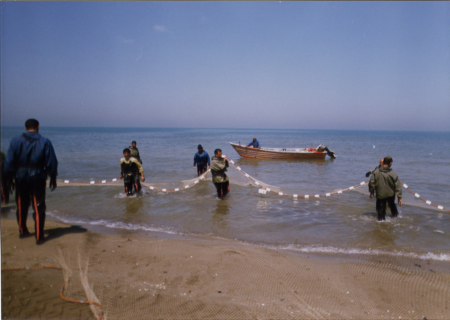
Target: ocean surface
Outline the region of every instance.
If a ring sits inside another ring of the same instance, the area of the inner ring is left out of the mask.
[[[192,188],[174,193],[157,192],[144,187],[138,196],[126,197],[122,186],[96,186],[76,187],[61,185],[53,192],[47,191],[47,212],[53,219],[94,229],[143,233],[156,232],[175,234],[195,234],[228,239],[303,252],[319,252],[375,255],[380,254],[403,255],[425,259],[450,260],[450,212],[433,208],[403,189],[404,201],[398,218],[391,218],[389,211],[385,222],[376,222],[375,200],[369,199],[366,186],[344,193],[324,198],[295,199],[272,194],[260,195],[258,187],[250,185],[244,176],[231,166],[228,171],[231,193],[223,200],[218,200],[210,175]],[[146,182],[159,187],[178,187],[197,176],[193,166],[193,158],[199,142],[212,157],[214,149],[219,148],[249,175],[286,193],[315,195],[342,190],[368,180],[364,174],[377,166],[380,158],[389,155],[394,159],[392,168],[398,173],[400,180],[421,197],[450,210],[450,132],[419,132],[322,130],[185,129],[153,128],[68,128],[42,127],[40,133],[52,141],[59,162],[58,179],[83,182],[119,178],[122,150],[136,140],[145,172]],[[263,147],[303,148],[325,144],[336,153],[338,159],[312,160],[261,160],[240,158],[228,142],[249,143],[253,137],[257,137]],[[21,127],[1,127],[1,150],[7,152],[11,138],[24,132]],[[15,217],[15,208],[3,214]]]

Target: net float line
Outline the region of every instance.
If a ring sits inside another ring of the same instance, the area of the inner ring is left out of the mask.
[[[58,183],[67,185],[78,186],[104,185],[109,186],[107,185],[114,186],[122,186],[116,183],[114,183],[121,179],[115,178],[109,180],[105,180],[85,182],[76,182],[68,180],[57,180]],[[144,183],[140,183],[144,186],[152,190],[166,192],[175,192],[184,190],[192,187],[199,183],[199,181],[205,179],[206,175],[210,172],[210,168],[206,172],[201,175],[192,183],[180,188],[158,188]]]
[[[153,186],[143,185],[145,186],[151,190],[163,192],[176,192],[180,191],[185,190],[194,186],[200,182],[201,180],[205,179],[206,175],[212,170],[208,169],[206,172],[201,175],[196,179],[195,179],[193,183],[183,186],[185,187],[177,188],[158,188]]]
[[[345,192],[350,191],[368,184],[369,181],[362,181],[359,185],[348,187],[350,188],[340,190],[333,192],[323,194],[307,195],[289,194],[281,192],[277,192],[265,187],[261,186],[258,192],[261,194],[265,194],[269,192],[282,196],[286,196],[296,198],[306,198],[304,199],[313,198],[327,197],[332,195],[341,194]],[[433,204],[431,201],[422,198],[419,194],[414,192],[410,190],[408,186],[399,181],[405,189],[412,193],[417,199],[421,200],[427,204],[432,206],[440,210],[450,212],[450,210],[445,208],[442,206]],[[245,172],[238,166],[236,165],[234,161],[225,156],[223,156],[242,174],[248,179],[250,180],[258,186],[261,184]]]
[[[64,295],[65,286],[65,282],[64,281],[60,290],[60,297],[64,300],[69,302],[76,303],[94,305],[99,309],[98,316],[97,320],[102,320],[103,316],[103,312],[100,304],[96,302],[93,302],[85,300],[76,300],[68,298],[67,299]],[[7,271],[29,270],[50,269],[65,270],[60,266],[44,266],[42,267],[27,267],[11,268],[7,268],[1,269],[2,272]]]
[[[350,188],[340,190],[333,192],[323,194],[307,195],[290,194],[282,192],[277,192],[270,189],[262,186],[261,187],[258,192],[261,194],[265,194],[269,192],[280,195],[280,196],[284,196],[296,198],[306,198],[304,199],[313,198],[328,197],[332,195],[339,194],[341,194],[345,192],[353,190],[367,184],[368,182],[369,181],[364,182],[364,181],[359,184],[359,185],[348,187]],[[260,183],[241,169],[240,167],[236,165],[234,161],[224,156],[225,158],[229,160],[232,165],[242,174],[248,179],[252,181],[255,185],[260,186]]]
[[[261,194],[266,194],[269,192],[282,196],[286,196],[296,198],[306,198],[304,199],[313,198],[327,197],[329,196],[339,194],[350,191],[368,184],[369,181],[364,181],[357,185],[353,186],[349,187],[349,188],[323,194],[306,195],[290,194],[282,192],[277,192],[265,187],[261,186],[258,192]],[[159,188],[152,186],[144,184],[143,185],[151,190],[163,192],[175,192],[185,190],[194,186],[200,182],[198,181],[205,179],[206,175],[212,170],[209,169],[192,183],[180,188]],[[111,180],[107,180],[84,182],[71,182],[68,180],[59,180],[56,182],[60,183],[76,185],[100,185],[104,184],[117,182],[118,178],[114,178]],[[401,186],[411,193],[418,199],[424,202],[428,205],[432,206],[438,209],[443,211],[450,212],[450,209],[447,209],[440,205],[436,205],[430,201],[423,198],[418,194],[409,189],[407,185],[399,181],[403,185]],[[241,169],[239,166],[237,166],[233,160],[223,155],[223,157],[229,161],[237,170],[256,185],[260,187],[260,183]]]
[[[402,185],[403,189],[404,188],[414,195],[415,197],[416,198],[424,202],[428,205],[432,206],[440,210],[450,212],[450,210],[445,208],[442,206],[433,204],[432,202],[423,198],[417,193],[416,193],[409,189],[408,185],[404,184],[400,181],[399,181]]]

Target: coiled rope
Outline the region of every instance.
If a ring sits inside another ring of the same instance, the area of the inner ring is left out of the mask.
[[[98,320],[102,320],[103,316],[103,312],[100,304],[96,302],[94,302],[83,300],[77,300],[66,298],[64,295],[65,286],[65,282],[63,282],[63,283],[60,290],[60,296],[63,300],[74,303],[87,304],[94,305],[99,309],[98,314]],[[7,268],[1,269],[2,272],[7,271],[29,270],[50,269],[64,270],[61,266],[44,266],[42,267],[29,267],[11,268]]]

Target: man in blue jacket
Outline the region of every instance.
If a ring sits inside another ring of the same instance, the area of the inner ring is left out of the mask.
[[[195,170],[195,166],[197,165],[197,170],[198,176],[199,176],[208,170],[210,166],[210,158],[207,152],[203,150],[203,148],[200,143],[198,146],[198,151],[194,156],[194,163],[193,165]]]
[[[254,137],[252,142],[251,142],[246,146],[250,147],[251,145],[251,147],[259,149],[260,148],[260,144],[258,140]]]
[[[4,165],[5,174],[11,179],[15,179],[17,212],[16,212],[20,233],[19,237],[23,238],[30,235],[26,223],[29,205],[31,204],[34,210],[33,217],[35,221],[35,230],[36,244],[42,244],[44,241],[44,234],[45,212],[46,208],[45,201],[46,176],[50,176],[50,187],[52,192],[57,186],[56,180],[58,163],[51,141],[39,134],[39,122],[34,119],[28,119],[25,123],[25,128],[26,132],[19,136],[12,139],[7,154]]]

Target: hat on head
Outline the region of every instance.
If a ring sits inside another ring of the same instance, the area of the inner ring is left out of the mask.
[[[200,145],[199,143],[198,148],[203,148],[201,144]]]

